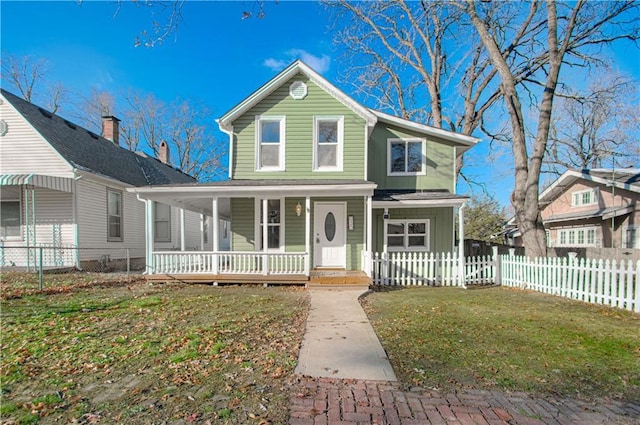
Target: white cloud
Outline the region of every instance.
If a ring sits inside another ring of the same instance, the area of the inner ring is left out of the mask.
[[[284,57],[280,59],[272,58],[266,59],[263,63],[265,66],[275,71],[280,71],[294,61],[299,59],[320,74],[324,73],[330,69],[331,57],[325,54],[318,56],[312,54],[302,49],[291,49],[284,53]]]

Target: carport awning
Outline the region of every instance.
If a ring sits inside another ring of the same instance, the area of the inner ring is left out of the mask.
[[[67,192],[73,192],[73,179],[69,178],[51,176],[34,174],[4,174],[0,176],[0,186],[5,186],[28,185],[60,191]]]

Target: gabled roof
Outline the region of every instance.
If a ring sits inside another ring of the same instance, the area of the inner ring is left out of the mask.
[[[300,60],[298,59],[244,100],[217,120],[221,128],[226,131],[230,130],[232,122],[256,105],[300,72],[336,99],[352,110],[366,121],[368,126],[372,127],[379,121],[395,125],[399,127],[444,139],[460,146],[458,153],[462,153],[477,143],[480,139],[421,124],[368,108],[361,105]]]
[[[222,129],[229,130],[233,121],[242,115],[276,90],[296,75],[300,73],[304,75],[313,82],[364,119],[369,127],[376,124],[376,116],[367,108],[361,105],[343,92],[307,65],[298,59],[244,100],[217,120]]]
[[[1,88],[2,95],[29,123],[73,168],[119,181],[134,186],[140,186],[179,183],[194,183],[196,179],[152,157],[138,154],[116,145],[112,142],[88,130],[42,108],[28,102]]]
[[[539,202],[542,206],[547,205],[573,185],[579,180],[591,181],[605,186],[618,188],[633,192],[640,193],[640,169],[636,168],[616,169],[604,169],[568,170],[563,174],[539,195]]]

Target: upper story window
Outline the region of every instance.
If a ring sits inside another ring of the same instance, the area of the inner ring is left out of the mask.
[[[590,205],[597,204],[598,202],[598,193],[597,189],[591,188],[593,189],[589,189],[575,192],[572,193],[572,206],[575,207]]]
[[[20,197],[21,191],[20,186],[9,186],[1,188],[0,197],[0,238],[5,239],[21,239],[21,220],[22,216],[21,211],[21,201]]]
[[[387,174],[390,176],[401,176],[424,175],[426,170],[425,165],[425,149],[426,143],[424,139],[388,139],[388,167]]]
[[[256,171],[284,171],[285,145],[285,117],[281,116],[256,116]]]
[[[314,117],[314,128],[313,132],[314,144],[314,171],[342,171],[343,165],[343,144],[344,120],[343,116],[323,117]]]
[[[155,206],[154,211],[155,211],[154,228],[154,240],[157,242],[171,242],[171,207],[168,205],[155,202]]]
[[[107,189],[107,241],[122,241],[123,237],[123,233],[122,231],[123,225],[122,214],[123,210],[122,205],[122,192],[110,189]]]
[[[429,230],[430,220],[387,220],[385,231],[386,246],[388,251],[402,251],[406,250],[421,251],[429,251]]]

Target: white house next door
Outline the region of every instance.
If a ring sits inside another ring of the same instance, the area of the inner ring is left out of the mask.
[[[314,267],[327,267],[346,268],[346,203],[336,202],[315,202],[314,207]]]

